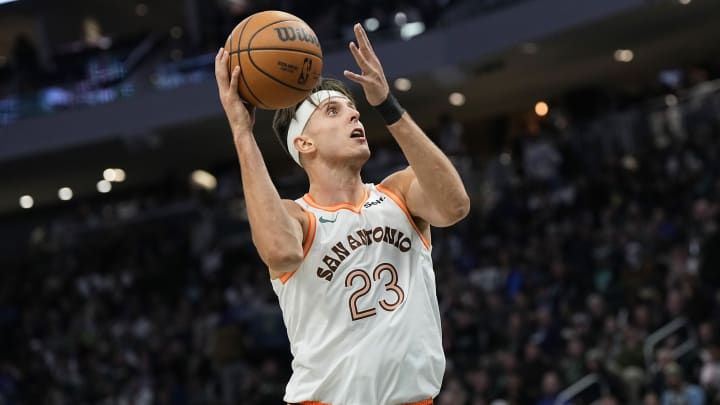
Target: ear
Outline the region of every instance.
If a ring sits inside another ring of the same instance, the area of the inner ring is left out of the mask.
[[[297,150],[302,154],[306,154],[311,153],[315,151],[316,147],[313,140],[309,137],[305,135],[302,135],[294,140],[294,145]]]

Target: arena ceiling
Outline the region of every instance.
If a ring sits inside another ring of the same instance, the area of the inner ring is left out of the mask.
[[[469,123],[469,132],[483,127],[474,124],[500,113],[530,111],[537,100],[550,100],[571,89],[591,84],[619,88],[632,88],[636,82],[645,82],[663,69],[717,59],[720,43],[720,2],[713,0],[695,0],[686,6],[664,2],[657,2],[639,9],[541,39],[530,46],[521,44],[465,65],[412,77],[412,92],[399,95],[402,102],[423,126],[432,126],[439,111],[450,111],[457,117]],[[0,163],[0,214],[19,215],[18,199],[21,194],[35,194],[37,207],[57,206],[57,188],[66,184],[75,184],[76,196],[96,196],[95,183],[105,167],[123,167],[128,174],[128,181],[121,188],[129,189],[165,178],[170,175],[180,178],[196,168],[210,168],[234,162],[234,152],[224,117],[219,114],[214,118],[193,124],[167,128],[133,139],[118,139],[49,154]],[[264,136],[260,143],[272,170],[280,172],[293,167],[273,139]],[[446,96],[451,89],[463,89],[467,103],[461,108],[449,107]],[[384,133],[374,113],[362,108],[369,134]],[[632,49],[636,58],[630,63],[618,63],[613,58],[614,51],[619,48]],[[272,115],[261,111],[256,125],[268,127]],[[386,142],[389,138],[381,136],[370,142]],[[471,137],[484,137],[490,134],[476,132]],[[447,77],[454,77],[449,84]]]

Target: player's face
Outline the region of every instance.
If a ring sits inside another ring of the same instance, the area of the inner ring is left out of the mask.
[[[360,115],[352,102],[347,99],[339,97],[331,97],[321,103],[312,115],[304,131],[306,135],[313,139],[319,157],[332,162],[358,163],[363,164],[370,157],[370,151],[366,138],[365,130],[359,119]]]

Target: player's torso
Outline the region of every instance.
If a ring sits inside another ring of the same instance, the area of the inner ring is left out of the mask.
[[[288,386],[286,399],[290,402],[313,400],[327,402],[337,405],[403,403],[427,399],[437,394],[444,369],[439,315],[429,245],[414,226],[401,199],[384,187],[367,185],[367,197],[356,206],[320,207],[307,196],[297,202],[314,215],[315,226],[313,240],[303,264],[291,277],[272,281],[283,311],[294,357],[292,378]]]

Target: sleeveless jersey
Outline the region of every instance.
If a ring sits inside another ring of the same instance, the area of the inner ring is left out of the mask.
[[[364,197],[358,205],[345,204],[329,207],[321,207],[308,194],[295,201],[305,209],[310,220],[304,246],[305,258],[297,270],[272,280],[273,288],[278,297],[294,358],[292,362],[293,373],[287,386],[284,401],[291,403],[314,401],[335,405],[393,405],[410,403],[434,398],[439,392],[445,368],[445,360],[441,339],[441,326],[430,245],[418,231],[401,197],[384,186],[366,184]]]

